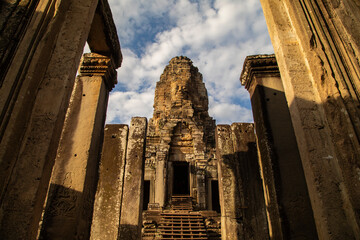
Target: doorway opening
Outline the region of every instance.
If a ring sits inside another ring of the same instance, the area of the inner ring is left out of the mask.
[[[173,192],[172,190],[173,195],[189,195],[190,193],[189,180],[189,163],[185,162],[173,162]]]
[[[216,211],[216,212],[220,213],[220,207],[219,196],[219,192],[218,181],[216,180],[212,180],[211,183],[212,200],[212,210]]]
[[[143,210],[147,210],[148,209],[148,205],[150,198],[150,181],[148,180],[144,180],[144,184],[143,201]]]

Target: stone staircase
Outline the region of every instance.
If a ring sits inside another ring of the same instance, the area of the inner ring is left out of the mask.
[[[191,197],[187,196],[173,196],[170,202],[169,208],[165,210],[153,211],[154,212],[148,211],[144,214],[143,240],[164,240],[169,239],[173,240],[182,239],[192,239],[203,240],[207,239],[214,240],[220,240],[221,238],[220,234],[207,227],[204,220],[208,221],[201,213],[201,211],[193,211],[193,206]]]
[[[159,228],[161,235],[161,240],[170,239],[208,239],[207,236],[205,227],[203,219],[201,215],[197,213],[183,212],[166,211],[161,214],[162,218],[161,219]]]

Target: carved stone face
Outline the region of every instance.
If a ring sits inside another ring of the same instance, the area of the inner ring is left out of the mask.
[[[188,92],[187,88],[186,84],[187,85],[185,81],[179,79],[179,81],[172,81],[171,84],[171,96],[172,102],[176,101],[177,100],[188,100],[187,97],[187,92]]]

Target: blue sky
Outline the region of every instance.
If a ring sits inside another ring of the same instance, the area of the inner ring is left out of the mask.
[[[209,113],[219,124],[237,122],[252,122],[252,116],[248,92],[241,85],[239,80],[244,60],[247,55],[274,53],[270,40],[259,0],[109,0],[120,41],[123,55],[122,67],[118,69],[118,84],[110,95],[107,116],[107,123],[129,123],[132,116],[142,116],[150,118],[152,116],[155,85],[168,62],[173,57],[181,55],[189,57],[202,74],[209,97]]]

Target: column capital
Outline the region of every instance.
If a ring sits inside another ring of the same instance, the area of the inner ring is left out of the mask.
[[[101,76],[105,83],[109,91],[114,87],[117,82],[117,77],[116,79],[117,73],[115,67],[112,61],[109,57],[105,56],[95,53],[85,53],[82,58],[82,61],[80,67],[80,76]]]
[[[262,75],[270,74],[274,74],[278,76],[280,76],[279,70],[278,68],[276,59],[274,54],[269,54],[271,55],[255,55],[247,56],[244,62],[243,69],[243,70],[240,77],[241,84],[248,90],[252,83],[254,73],[255,74],[264,74]]]

